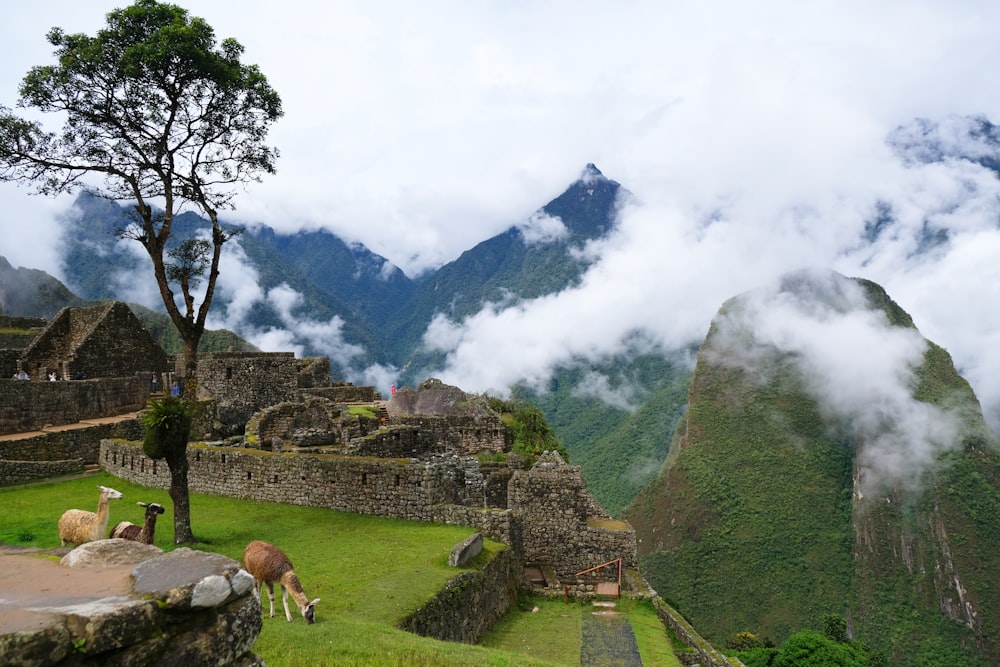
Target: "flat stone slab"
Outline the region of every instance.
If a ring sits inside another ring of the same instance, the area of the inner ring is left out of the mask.
[[[459,567],[464,565],[480,553],[483,547],[483,538],[481,533],[477,532],[465,540],[454,547],[449,557],[449,565],[453,567]]]
[[[5,554],[0,559],[0,635],[54,626],[61,622],[59,616],[40,610],[55,607],[70,607],[109,598],[119,599],[131,592],[131,571],[135,565],[129,564],[97,569],[84,569],[65,567],[49,557],[33,554]]]
[[[59,664],[83,647],[94,659],[87,664],[129,664],[155,656],[164,664],[262,664],[251,650],[261,628],[259,600],[253,594],[253,578],[236,561],[218,554],[182,548],[166,553],[154,546],[118,539],[106,539],[84,544],[68,551],[64,548],[41,551],[0,546],[0,663],[30,667]],[[163,638],[164,627],[177,636]]]

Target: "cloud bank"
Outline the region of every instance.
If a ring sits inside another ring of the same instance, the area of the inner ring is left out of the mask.
[[[983,78],[1000,60],[1000,5],[990,0],[861,2],[678,3],[638,0],[617,4],[557,0],[523,3],[305,1],[190,0],[182,5],[208,21],[221,37],[235,36],[282,96],[286,113],[271,137],[282,153],[277,174],[239,194],[233,222],[266,223],[284,232],[325,227],[350,242],[361,242],[413,276],[454,259],[463,251],[515,224],[541,242],[560,231],[554,220],[532,219],[532,213],[563,190],[590,161],[637,196],[623,207],[616,232],[586,252],[597,259],[578,288],[522,304],[495,304],[465,321],[435,320],[426,340],[448,354],[439,376],[470,391],[503,388],[520,379],[542,383],[558,363],[617,354],[638,332],[666,350],[700,342],[718,305],[731,296],[805,266],[876,280],[914,318],[923,335],[948,349],[979,395],[994,426],[1000,423],[1000,312],[990,306],[1000,298],[999,180],[983,161],[996,147],[961,119],[977,114],[1000,121],[1000,89]],[[103,14],[124,1],[39,0],[6,8],[0,64],[0,104],[14,105],[19,81],[30,67],[52,61],[44,35],[52,25],[91,33],[103,24]],[[29,197],[23,188],[1,185],[0,249],[13,264],[61,273],[52,240],[59,237],[58,213],[70,200]],[[280,291],[252,296],[286,306],[287,319],[273,332],[251,332],[259,344],[291,346],[319,338],[333,353],[352,358],[337,321],[295,325],[294,296]],[[252,287],[254,275],[223,273],[223,285],[235,292]],[[383,390],[393,369],[378,369]]]
[[[872,310],[860,285],[835,273],[801,272],[791,278],[743,295],[714,320],[716,330],[710,347],[702,349],[710,362],[743,368],[758,384],[766,384],[778,358],[792,362],[829,427],[847,439],[857,452],[858,478],[856,492],[862,497],[897,488],[920,489],[923,474],[934,467],[939,453],[959,446],[960,416],[947,409],[914,399],[915,371],[923,362],[928,343],[915,329],[891,326],[883,311]]]

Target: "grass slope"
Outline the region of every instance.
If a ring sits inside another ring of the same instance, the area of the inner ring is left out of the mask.
[[[284,621],[279,592],[275,619],[267,618],[267,598],[262,595],[265,618],[255,649],[271,667],[355,666],[418,667],[513,666],[539,667],[580,664],[580,632],[572,633],[586,605],[526,600],[520,605],[527,611],[537,604],[551,611],[547,619],[526,611],[513,610],[481,647],[423,638],[394,628],[399,620],[434,596],[457,571],[446,564],[452,547],[471,533],[468,527],[431,524],[280,504],[262,503],[194,493],[191,497],[192,528],[201,542],[193,547],[239,559],[247,542],[260,538],[279,545],[289,556],[309,598],[320,597],[314,626],[306,624],[292,605],[293,623]],[[125,520],[141,523],[143,514],[134,502],[159,502],[169,509],[157,524],[156,544],[166,550],[174,549],[171,504],[166,490],[138,486],[104,473],[84,478],[0,489],[0,506],[4,507],[0,531],[0,542],[45,548],[58,547],[57,520],[65,508],[93,509],[97,506],[97,484],[112,486],[125,494],[121,501],[112,501],[109,525]],[[660,656],[673,655],[662,625],[657,634],[648,610],[639,606],[633,611],[644,664],[675,665]],[[468,567],[475,568],[506,546],[487,540],[484,554]]]

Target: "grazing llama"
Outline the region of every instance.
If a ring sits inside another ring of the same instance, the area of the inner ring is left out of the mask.
[[[58,531],[62,546],[71,543],[77,546],[81,544],[102,539],[106,533],[109,516],[109,500],[114,499],[120,499],[123,495],[115,489],[98,485],[101,492],[97,513],[76,509],[67,510],[60,518],[58,524]]]
[[[259,540],[248,543],[243,555],[243,566],[254,578],[256,596],[260,596],[262,584],[266,584],[270,607],[270,617],[274,617],[274,584],[278,583],[282,589],[282,598],[287,621],[292,622],[288,604],[288,595],[291,594],[307,623],[312,624],[315,620],[315,606],[321,599],[308,600],[288,558],[280,549],[268,543]]]
[[[151,545],[154,544],[154,539],[157,516],[165,513],[165,509],[157,503],[150,503],[136,502],[146,509],[144,522],[141,527],[129,521],[121,521],[112,529],[109,537],[129,540]]]

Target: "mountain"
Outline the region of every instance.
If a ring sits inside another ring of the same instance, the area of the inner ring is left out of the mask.
[[[0,313],[18,316],[52,318],[62,307],[85,305],[85,301],[74,294],[61,282],[43,271],[20,267],[14,269],[4,257],[0,257]]]
[[[457,321],[472,316],[489,303],[512,304],[559,292],[578,283],[593,259],[581,249],[612,232],[620,202],[632,196],[617,182],[606,177],[594,164],[588,164],[573,184],[529,218],[484,241],[437,270],[411,279],[381,256],[323,230],[281,234],[266,226],[246,227],[235,237],[243,270],[261,296],[281,291],[298,295],[294,306],[284,311],[271,299],[258,297],[233,329],[249,338],[256,332],[283,331],[302,354],[330,356],[335,378],[354,380],[359,369],[377,365],[396,370],[399,385],[417,386],[440,368],[444,353],[425,348],[422,337],[435,316]],[[688,364],[672,352],[648,352],[637,350],[597,364],[585,361],[558,370],[549,393],[534,395],[588,479],[598,489],[597,498],[609,508],[622,509],[655,474],[686,396],[674,388],[675,374],[685,384]],[[149,262],[115,234],[129,223],[128,208],[84,193],[76,200],[75,213],[59,241],[64,250],[63,269],[68,285],[86,300],[116,298],[135,302],[135,273],[145,271]],[[608,403],[585,389],[595,372],[612,385],[640,385],[627,405]],[[229,322],[244,305],[222,290],[217,289],[212,316]],[[632,412],[663,390],[655,411],[656,427]],[[184,230],[208,229],[208,222],[186,213],[174,222]],[[151,322],[148,326],[162,332],[165,348],[174,344],[168,326],[161,328]],[[331,343],[330,322],[336,322],[343,344]],[[600,425],[587,433],[575,423]],[[608,470],[622,473],[607,482]],[[606,438],[593,444],[588,437]],[[334,347],[351,352],[339,355]]]
[[[331,359],[336,375],[347,379],[355,368],[378,364],[402,368],[401,383],[416,385],[426,378],[440,356],[422,349],[422,335],[436,314],[458,320],[476,313],[485,303],[528,299],[557,292],[576,283],[590,262],[576,251],[589,241],[604,236],[612,229],[620,196],[628,196],[618,183],[605,177],[595,165],[588,164],[578,180],[524,223],[517,225],[463,253],[458,259],[428,274],[412,280],[384,258],[358,245],[351,245],[323,230],[283,235],[266,226],[243,227],[236,240],[262,294],[283,285],[301,297],[293,312],[285,313],[266,300],[256,300],[242,324],[250,331],[284,328],[294,336],[297,322],[325,323],[338,318],[344,342],[359,351],[349,366],[341,359]],[[61,240],[67,284],[84,299],[116,298],[133,302],[131,274],[145,269],[148,262],[115,235],[129,223],[128,208],[82,192],[75,204],[76,213]],[[207,222],[188,212],[175,220],[180,229],[208,229]],[[227,317],[232,298],[217,290],[212,312],[219,318]],[[306,355],[330,354],[311,337],[294,337]]]
[[[642,574],[704,635],[721,646],[743,631],[780,642],[800,628],[820,628],[827,615],[844,619],[850,632],[894,665],[1000,665],[1000,455],[970,385],[956,372],[948,352],[919,335],[910,317],[875,283],[835,275],[803,273],[785,277],[778,285],[737,296],[721,306],[699,351],[688,394],[688,410],[678,423],[663,469],[624,512],[638,533]]]

